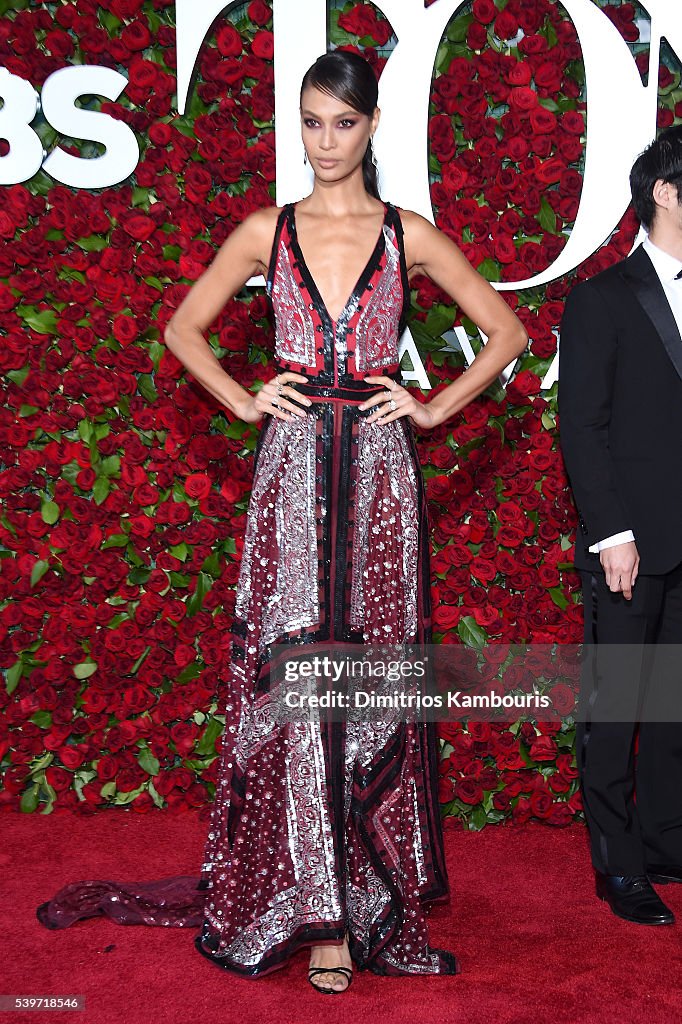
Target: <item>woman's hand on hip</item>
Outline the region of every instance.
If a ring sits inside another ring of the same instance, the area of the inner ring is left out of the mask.
[[[407,415],[419,427],[428,429],[436,426],[438,421],[432,410],[428,408],[428,404],[421,403],[407,390],[390,377],[382,375],[364,377],[366,382],[384,385],[386,390],[376,395],[364,402],[359,406],[360,411],[376,407],[374,411],[367,417],[366,422],[377,422],[382,425]]]
[[[286,421],[290,420],[292,414],[303,417],[308,414],[299,406],[304,405],[308,406],[312,404],[309,398],[297,393],[291,382],[306,382],[308,378],[292,371],[287,371],[277,375],[265,384],[255,395],[251,395],[237,411],[239,418],[245,422],[258,422],[266,413]]]

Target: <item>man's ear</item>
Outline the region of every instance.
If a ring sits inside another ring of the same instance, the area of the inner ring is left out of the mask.
[[[654,184],[652,191],[652,197],[656,206],[667,209],[677,205],[678,201],[676,187],[662,179],[658,179]]]

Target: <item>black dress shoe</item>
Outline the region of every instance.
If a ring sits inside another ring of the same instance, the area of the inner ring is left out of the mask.
[[[631,922],[650,925],[664,925],[673,924],[675,920],[673,913],[662,901],[655,891],[646,875],[627,876],[607,875],[596,872],[596,893],[599,898],[607,902],[615,915]]]
[[[682,867],[678,867],[670,865],[664,865],[656,864],[647,868],[647,875],[651,883],[660,884],[667,884],[670,882],[682,883]]]

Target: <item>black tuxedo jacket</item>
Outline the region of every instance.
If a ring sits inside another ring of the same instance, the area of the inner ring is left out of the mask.
[[[640,246],[627,259],[575,287],[568,298],[561,327],[559,401],[561,445],[579,516],[575,563],[578,569],[601,570],[599,556],[588,552],[590,545],[629,528],[634,532],[642,574],[659,575],[668,572],[682,561],[682,338],[659,279],[645,250]]]

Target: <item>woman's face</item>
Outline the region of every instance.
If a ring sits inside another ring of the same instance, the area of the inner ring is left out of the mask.
[[[368,142],[378,123],[379,113],[378,108],[371,118],[353,109],[341,101],[314,87],[309,87],[304,90],[301,101],[302,138],[309,160],[316,176],[322,180],[331,182],[343,179],[355,171],[362,162]]]

